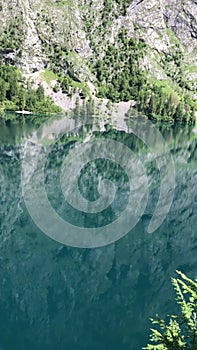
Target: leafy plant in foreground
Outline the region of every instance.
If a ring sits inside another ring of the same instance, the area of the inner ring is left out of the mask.
[[[145,350],[197,350],[197,278],[193,281],[180,271],[177,271],[177,274],[181,277],[177,278],[172,278],[172,283],[176,292],[176,302],[180,305],[181,309],[181,316],[174,315],[170,315],[167,322],[159,318],[159,316],[155,319],[151,319],[152,324],[157,326],[157,329],[151,329],[152,333],[150,337],[150,340],[152,344],[148,344],[147,347],[143,348]]]

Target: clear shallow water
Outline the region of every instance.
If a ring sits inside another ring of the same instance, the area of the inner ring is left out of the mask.
[[[66,247],[50,239],[37,228],[26,210],[21,193],[21,156],[23,149],[21,138],[28,135],[34,128],[30,123],[16,124],[2,122],[0,128],[0,159],[1,196],[0,275],[1,284],[0,293],[0,345],[6,350],[24,349],[41,350],[103,350],[107,349],[120,350],[138,350],[147,343],[150,325],[149,318],[158,312],[162,315],[175,312],[174,296],[169,277],[174,275],[177,268],[193,277],[196,273],[197,234],[196,230],[197,214],[197,141],[191,129],[178,127],[162,127],[161,132],[166,140],[174,158],[176,173],[175,197],[170,211],[165,221],[155,233],[147,234],[147,227],[158,199],[159,185],[159,172],[147,149],[137,138],[122,132],[110,131],[99,136],[118,140],[129,146],[141,159],[148,174],[150,189],[148,204],[145,212],[137,226],[125,237],[113,244],[102,248],[88,249]],[[107,161],[97,164],[97,170],[86,167],[79,181],[79,186],[84,196],[93,201],[98,197],[98,173],[106,176],[119,184],[119,188],[115,205],[98,218],[74,212],[65,202],[60,190],[58,174],[61,168],[62,156],[75,146],[73,135],[71,139],[67,138],[56,144],[50,154],[45,169],[45,184],[50,201],[55,209],[66,219],[79,225],[93,226],[96,222],[99,226],[113,219],[118,215],[127,200],[127,178],[122,170]],[[85,175],[88,171],[92,174],[91,181],[87,183]]]

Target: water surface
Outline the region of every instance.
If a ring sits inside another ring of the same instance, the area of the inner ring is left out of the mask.
[[[159,187],[159,173],[155,163],[151,158],[149,150],[134,135],[114,130],[100,133],[100,137],[111,138],[121,141],[131,148],[142,159],[149,178],[150,192],[147,208],[138,225],[122,239],[108,246],[92,249],[71,248],[54,241],[41,232],[32,220],[25,206],[21,191],[21,162],[24,140],[36,127],[31,123],[23,122],[18,123],[2,121],[0,125],[0,169],[1,187],[0,218],[1,222],[0,243],[0,278],[1,282],[0,295],[0,344],[4,350],[26,349],[35,350],[109,350],[138,350],[147,344],[150,325],[149,318],[158,313],[162,316],[176,311],[170,277],[175,275],[175,270],[179,269],[192,277],[196,276],[197,250],[197,234],[196,230],[197,214],[197,140],[191,128],[178,126],[165,126],[159,129],[167,142],[175,163],[176,175],[175,197],[170,212],[161,227],[153,234],[147,234],[147,227],[158,199]],[[119,185],[116,204],[97,219],[89,215],[76,213],[64,200],[58,181],[58,174],[61,168],[61,157],[69,152],[70,148],[75,147],[80,138],[73,135],[62,139],[52,149],[46,165],[45,185],[50,201],[55,209],[66,220],[91,227],[97,222],[98,226],[114,219],[127,201],[127,177],[119,167],[107,161],[102,162],[98,160],[96,167],[88,165],[78,182],[84,196],[90,200],[95,200],[98,196],[98,174],[107,176]],[[88,170],[91,175],[91,181],[85,182]]]

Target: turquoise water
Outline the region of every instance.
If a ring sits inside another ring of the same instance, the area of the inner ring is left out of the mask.
[[[138,350],[147,344],[150,326],[149,318],[158,313],[162,316],[176,311],[170,277],[175,275],[175,270],[179,269],[191,276],[196,275],[197,251],[197,234],[196,230],[197,208],[197,139],[191,128],[165,126],[159,129],[168,145],[174,160],[176,173],[176,184],[173,204],[163,224],[152,234],[147,234],[147,228],[158,200],[160,181],[159,173],[155,162],[151,157],[149,151],[137,137],[108,127],[108,131],[98,133],[98,137],[115,139],[129,146],[145,166],[150,188],[148,202],[144,213],[135,228],[123,238],[110,245],[94,249],[74,248],[63,245],[51,239],[39,230],[27,211],[22,195],[21,184],[21,164],[25,139],[32,133],[35,128],[32,123],[22,122],[18,123],[10,122],[0,122],[0,169],[1,187],[0,218],[1,222],[0,249],[0,346],[5,350],[27,349],[34,350],[103,350],[107,349],[120,350]],[[93,201],[98,198],[98,175],[104,176],[117,184],[117,191],[114,206],[104,211],[97,218],[94,214],[77,213],[66,203],[61,191],[58,175],[62,165],[62,156],[67,154],[80,143],[80,134],[66,137],[57,142],[51,150],[45,166],[45,185],[49,200],[54,208],[63,218],[79,226],[93,227],[105,225],[119,216],[128,200],[128,179],[121,167],[108,160],[98,160],[92,169],[90,164],[83,169],[79,182],[79,187],[82,193],[88,200]],[[87,128],[83,133],[84,138],[88,132]],[[88,182],[86,175],[89,171],[90,176]]]

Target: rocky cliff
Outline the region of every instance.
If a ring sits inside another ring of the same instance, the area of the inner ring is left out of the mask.
[[[0,0],[0,30],[1,36],[0,45],[1,49],[13,49],[12,60],[26,72],[38,71],[47,67],[52,69],[57,65],[64,74],[71,70],[73,75],[83,81],[90,81],[95,82],[95,77],[90,71],[91,63],[104,56],[108,46],[116,41],[117,35],[126,27],[128,36],[144,40],[147,45],[145,54],[140,64],[143,69],[149,72],[149,77],[178,83],[188,82],[188,88],[195,93],[197,78],[196,56],[197,48],[197,0],[185,0],[178,2],[174,0],[131,0],[127,1],[115,0],[77,0],[71,1],[65,0],[46,0],[42,1],[36,0],[10,0],[4,1]]]
[[[87,96],[99,91],[99,97],[106,97],[115,102],[123,100],[127,101],[133,98],[140,104],[147,104],[151,97],[150,90],[157,94],[164,95],[166,102],[170,94],[175,109],[180,101],[184,105],[180,108],[181,112],[197,108],[189,101],[186,106],[182,96],[187,96],[187,100],[195,100],[197,85],[197,67],[196,63],[197,41],[197,0],[185,0],[178,2],[174,0],[87,0],[64,0],[46,0],[42,1],[36,0],[9,0],[0,2],[0,53],[4,60],[19,66],[28,77],[33,78],[36,83],[42,80],[52,87],[60,80],[55,89],[72,94],[78,91]],[[146,91],[140,94],[140,85],[144,86],[145,82],[141,73],[145,72],[149,83]],[[56,74],[48,76],[42,74],[47,70]],[[128,93],[116,95],[117,90]],[[130,91],[128,87],[132,85],[133,81],[134,89]],[[133,41],[125,42],[124,36]],[[159,109],[151,113],[159,114]],[[193,108],[187,108],[188,103]],[[38,72],[34,76],[32,72]]]

